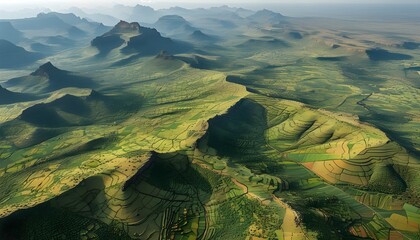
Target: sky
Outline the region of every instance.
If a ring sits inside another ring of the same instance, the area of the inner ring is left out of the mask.
[[[117,4],[133,5],[138,4],[149,5],[155,7],[168,7],[177,5],[184,6],[217,5],[221,5],[226,4],[238,6],[243,5],[253,5],[276,4],[300,4],[304,3],[317,4],[321,3],[336,4],[396,4],[409,3],[413,4],[418,3],[420,4],[420,0],[204,0],[206,1],[198,0],[137,0],[97,0],[93,1],[89,0],[0,0],[0,5],[5,11],[4,6],[8,10],[13,10],[17,8],[32,7],[53,7],[51,8],[74,6],[86,7],[105,6],[111,6]]]

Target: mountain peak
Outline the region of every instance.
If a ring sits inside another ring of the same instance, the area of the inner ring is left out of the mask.
[[[196,30],[187,20],[182,17],[178,15],[166,15],[161,17],[160,17],[156,23],[155,22],[155,27],[160,31],[164,32],[166,34],[188,34]]]
[[[154,7],[153,9],[152,7],[138,4],[133,7],[137,9],[149,10],[154,11]]]
[[[121,20],[120,21],[120,22],[114,26],[114,27],[111,31],[111,32],[116,33],[120,33],[135,32],[139,32],[141,27],[140,28],[140,24],[136,22],[129,23],[125,21]]]
[[[267,9],[263,9],[259,11],[256,13],[264,14],[268,14],[272,15],[270,14],[277,15],[283,15],[277,12],[272,11]]]
[[[267,23],[273,23],[271,24],[283,22],[285,21],[285,16],[277,12],[273,12],[273,11],[267,9],[263,9],[263,10],[258,11],[254,14],[250,16],[246,17],[250,20],[257,22],[266,24]]]
[[[55,18],[59,19],[57,15],[51,12],[40,12],[42,13],[38,13],[36,17],[37,18]]]
[[[159,21],[160,20],[166,20],[179,21],[186,22],[186,21],[182,16],[176,15],[167,15],[160,17]]]
[[[60,71],[62,71],[61,70],[55,67],[51,62],[47,62],[39,67],[35,72],[31,73],[32,76],[35,76],[48,77],[53,73]]]

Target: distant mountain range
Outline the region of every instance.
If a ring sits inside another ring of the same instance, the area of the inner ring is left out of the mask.
[[[165,33],[167,35],[188,35],[199,29],[194,28],[191,24],[182,17],[178,15],[166,15],[159,18],[159,19],[154,25],[158,31]]]
[[[265,9],[263,10],[257,11],[256,13],[252,15],[246,18],[252,22],[254,22],[262,24],[277,24],[285,21],[286,17],[279,13]]]
[[[29,18],[0,20],[0,40],[6,40],[16,45],[23,46],[29,50],[41,52],[44,57],[73,47],[78,44],[84,44],[91,39],[108,31],[110,28],[100,23],[81,18],[72,13],[66,13],[68,14],[53,12],[41,13],[34,17]],[[9,49],[5,49],[13,55],[12,61],[3,62],[4,59],[0,60],[0,67],[5,68],[9,68],[15,66],[24,66],[28,63],[33,62],[34,56],[41,56],[30,53],[25,53],[21,50],[17,50],[14,46]],[[2,42],[0,48],[3,46],[3,53],[6,43]],[[32,55],[32,57],[22,57],[22,53],[25,56]]]
[[[41,13],[36,16],[31,18],[18,19],[6,20],[9,22],[17,29],[21,31],[30,30],[43,30],[44,33],[39,33],[44,35],[47,31],[51,32],[51,35],[56,34],[66,34],[68,35],[75,31],[98,35],[103,33],[109,30],[109,27],[104,26],[103,23],[91,22],[86,19],[81,18],[72,13],[65,14],[63,13],[52,12],[48,13]]]

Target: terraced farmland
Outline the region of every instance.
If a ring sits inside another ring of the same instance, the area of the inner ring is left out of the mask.
[[[222,7],[190,10],[183,9],[148,10],[149,17],[157,20],[156,27],[167,31],[158,33],[153,24],[119,21],[112,29],[71,15],[55,13],[17,21],[14,25],[28,37],[22,44],[30,44],[53,36],[29,37],[40,33],[30,28],[28,21],[40,21],[46,17],[52,17],[63,26],[79,23],[71,32],[81,34],[95,26],[95,39],[75,41],[73,47],[60,48],[55,43],[49,55],[24,67],[0,69],[0,226],[0,239],[147,239],[249,239],[277,239],[281,240],[320,239],[420,239],[420,191],[418,62],[420,55],[416,44],[420,39],[415,32],[419,23],[409,23],[405,29],[395,29],[395,23],[375,23],[357,24],[353,21],[291,18],[268,10],[259,11]],[[43,26],[57,34],[53,25]],[[386,31],[389,27],[398,33]]]

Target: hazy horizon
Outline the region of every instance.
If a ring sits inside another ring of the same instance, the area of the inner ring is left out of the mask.
[[[25,0],[19,0],[15,1],[4,1],[0,2],[0,19],[29,17],[36,16],[37,13],[42,12],[54,11],[61,12],[68,12],[70,8],[77,7],[88,13],[107,13],[107,11],[116,5],[134,6],[138,4],[151,7],[156,10],[174,7],[181,7],[189,9],[198,8],[218,7],[226,5],[230,7],[240,7],[252,10],[268,9],[274,11],[282,13],[284,15],[294,17],[320,17],[350,19],[360,18],[367,19],[386,19],[391,17],[401,19],[420,19],[420,3],[413,0],[407,0],[399,3],[395,3],[390,0],[356,1],[342,0],[327,0],[313,1],[301,0],[293,2],[288,0],[276,1],[266,1],[257,3],[256,1],[238,1],[232,0],[227,2],[216,0],[211,3],[207,3],[184,0],[177,1],[141,0],[125,0],[116,2],[115,0],[104,0],[99,4],[96,2],[88,2],[79,0],[75,1],[66,0],[58,2],[51,0],[37,0],[33,1]]]

